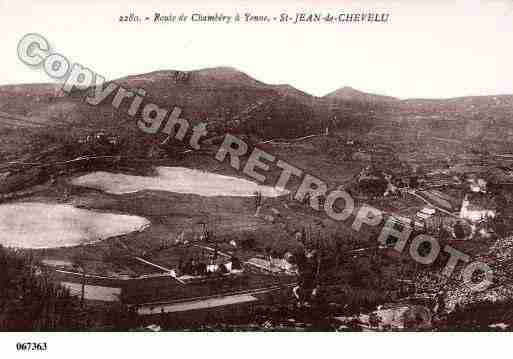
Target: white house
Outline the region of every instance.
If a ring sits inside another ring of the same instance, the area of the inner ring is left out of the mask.
[[[476,223],[488,220],[494,218],[496,214],[495,207],[493,201],[485,195],[481,193],[473,193],[470,195],[466,194],[463,200],[460,211],[460,218],[465,219],[473,223]]]

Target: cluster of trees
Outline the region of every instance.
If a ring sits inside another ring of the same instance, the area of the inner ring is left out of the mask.
[[[358,311],[374,309],[376,305],[381,304],[412,295],[416,290],[417,276],[423,276],[424,271],[438,271],[430,267],[422,267],[407,256],[398,255],[393,250],[379,249],[377,240],[378,232],[365,235],[339,229],[336,234],[328,235],[322,235],[318,239],[314,234],[313,243],[309,244],[318,251],[320,260],[319,278],[321,285],[321,290],[328,301],[336,303],[344,303],[349,311],[359,312]]]
[[[50,280],[49,274],[33,260],[31,255],[23,252],[4,248],[0,246],[0,331],[34,331],[57,330],[78,330],[87,328],[91,326],[89,314],[82,307],[79,299],[70,295],[67,289]]]

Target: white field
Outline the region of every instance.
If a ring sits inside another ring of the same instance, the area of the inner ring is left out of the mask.
[[[146,218],[136,216],[102,213],[76,208],[70,205],[37,203],[27,203],[0,204],[0,245],[21,248],[42,248],[65,247],[92,243],[107,238],[145,229],[150,223]]]
[[[84,298],[90,300],[94,300],[111,302],[118,301],[121,294],[121,288],[100,286],[92,285],[84,285]],[[70,290],[71,295],[81,296],[82,290],[82,285],[79,283],[65,282],[61,282],[61,286],[62,285]]]
[[[187,194],[195,194],[203,196],[226,196],[249,197],[254,196],[255,192],[259,192],[266,197],[277,197],[287,193],[283,190],[268,186],[264,186],[244,179],[233,177],[192,169],[181,167],[157,167],[158,176],[138,176],[105,172],[95,172],[73,179],[72,184],[85,187],[98,189],[111,194],[121,194],[132,193],[144,190],[156,190]]]

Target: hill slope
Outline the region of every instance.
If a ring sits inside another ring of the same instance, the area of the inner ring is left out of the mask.
[[[325,99],[340,100],[353,101],[375,103],[386,102],[397,101],[398,99],[389,96],[379,95],[368,93],[351,88],[352,87],[345,86],[330,93],[324,96]]]
[[[181,116],[193,123],[204,121],[209,122],[209,134],[217,135],[229,132],[249,134],[260,138],[285,137],[291,138],[321,132],[328,126],[334,131],[350,133],[355,136],[374,134],[391,139],[411,136],[413,142],[420,131],[427,138],[436,138],[496,142],[509,142],[513,136],[513,96],[483,96],[448,99],[414,99],[404,100],[362,92],[349,87],[343,87],[321,98],[313,96],[286,84],[274,85],[263,83],[231,67],[218,67],[187,72],[168,70],[130,76],[112,81],[128,89],[145,89],[147,102],[153,102],[169,110],[176,106],[182,109]],[[98,106],[91,106],[83,101],[87,91],[76,92],[66,96],[53,84],[0,86],[0,112],[25,116],[36,121],[43,119],[47,127],[6,119],[0,121],[0,131],[3,139],[0,145],[0,154],[4,155],[13,151],[24,152],[31,137],[45,137],[41,133],[52,133],[51,138],[81,136],[96,130],[105,130],[131,140],[134,148],[142,142],[156,140],[138,130],[134,119],[126,114],[128,105],[118,110],[111,107],[114,93]],[[25,132],[20,134],[17,128],[23,128]]]

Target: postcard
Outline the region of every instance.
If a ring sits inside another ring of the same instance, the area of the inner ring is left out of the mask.
[[[315,344],[325,338],[347,345],[354,337],[360,348],[371,347],[383,354],[372,332],[387,332],[387,338],[402,338],[406,331],[418,339],[431,332],[510,332],[513,328],[513,61],[513,3],[509,1],[281,1],[253,3],[245,1],[119,1],[3,0],[0,4],[1,52],[0,67],[0,351],[65,356],[70,350],[89,359],[95,353],[130,355],[138,340],[157,340],[154,355],[163,356],[165,346],[184,341],[211,356],[231,350],[239,332],[254,333],[237,344],[236,355],[269,355],[306,345],[314,353],[337,344]],[[265,346],[254,332],[263,332],[274,344]]]

